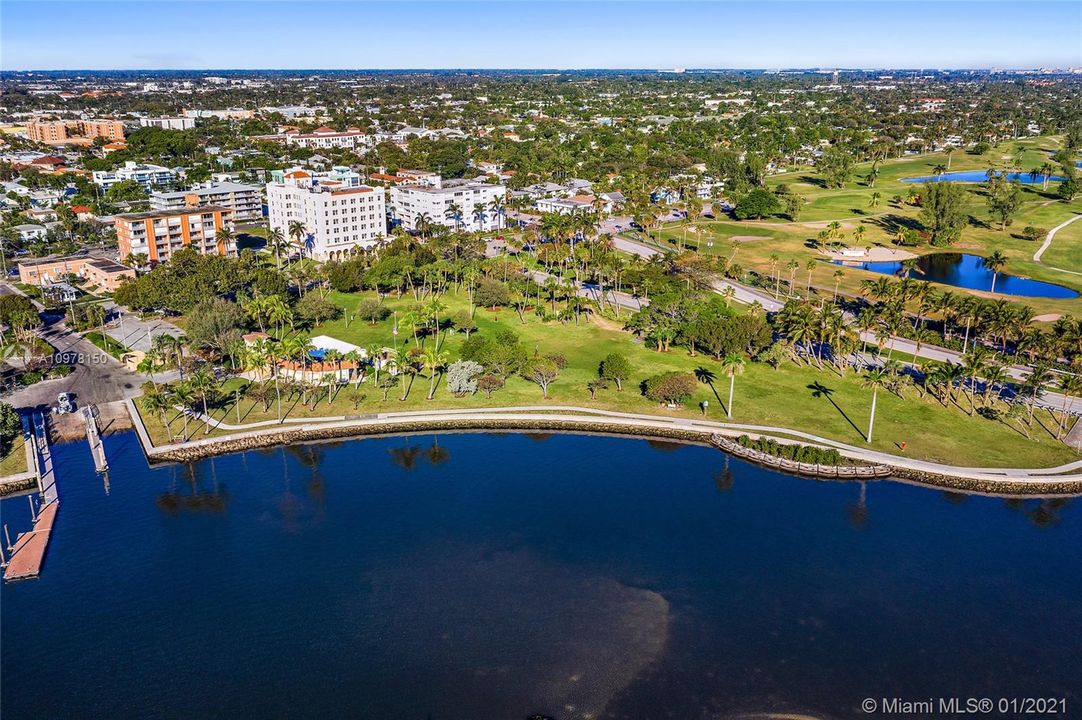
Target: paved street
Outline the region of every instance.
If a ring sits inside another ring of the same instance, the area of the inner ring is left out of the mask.
[[[20,388],[2,399],[20,408],[27,407],[45,408],[56,404],[57,393],[70,392],[74,394],[79,405],[105,403],[137,395],[144,378],[129,371],[118,361],[67,327],[62,314],[41,312],[44,324],[38,334],[74,365],[74,371],[66,377],[42,381],[26,388]],[[7,294],[18,291],[6,283],[0,283],[0,293]]]

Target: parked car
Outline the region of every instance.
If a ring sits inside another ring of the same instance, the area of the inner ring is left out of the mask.
[[[70,393],[62,392],[57,396],[57,413],[62,414],[73,413],[75,410],[75,402],[73,397]]]

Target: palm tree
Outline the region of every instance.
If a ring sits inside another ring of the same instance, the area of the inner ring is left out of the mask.
[[[997,250],[983,260],[983,266],[992,272],[992,282],[990,292],[995,292],[995,286],[997,275],[1008,262],[1008,258]]]
[[[871,194],[869,201],[869,207],[873,208],[877,208],[880,204],[881,200],[881,194],[877,191]]]
[[[267,244],[273,252],[275,257],[277,270],[281,270],[281,253],[286,245],[286,239],[284,234],[280,228],[272,228],[268,235]]]
[[[179,405],[184,419],[184,423],[183,436],[186,441],[188,438],[188,421],[190,408],[195,396],[187,382],[177,382],[171,388],[171,400],[174,405]]]
[[[862,387],[871,389],[873,393],[870,415],[868,431],[866,438],[867,444],[872,441],[877,399],[877,394],[879,389],[888,385],[892,379],[890,375],[883,367],[878,367],[870,369],[866,372],[862,380]]]
[[[304,241],[308,231],[303,222],[295,220],[289,223],[288,229],[288,233],[294,245],[298,247],[298,251],[303,256],[306,245]]]
[[[216,241],[219,246],[219,251],[226,255],[230,243],[232,240],[232,233],[228,228],[222,227],[215,234]]]
[[[479,203],[474,203],[471,214],[478,231],[483,231],[484,223],[487,216],[486,213],[486,205],[483,203],[477,202]]]
[[[446,208],[444,214],[445,218],[453,220],[455,229],[457,232],[460,228],[460,226],[463,215],[463,211],[461,207],[458,203],[452,202]]]
[[[426,400],[432,400],[434,397],[438,373],[445,367],[449,359],[448,352],[440,351],[435,348],[427,348],[421,358],[423,363],[430,373],[430,386]]]
[[[503,229],[503,219],[506,213],[505,203],[503,199],[497,197],[490,202],[488,209],[493,213],[496,218],[497,224],[497,230]]]
[[[166,430],[169,435],[170,442],[174,439],[171,431],[171,427],[166,417],[166,411],[172,407],[172,401],[168,393],[162,390],[152,382],[149,383],[145,383],[143,387],[144,393],[140,400],[140,403],[146,411],[158,413],[162,425]]]
[[[218,387],[218,380],[205,367],[201,367],[192,373],[189,379],[188,384],[192,392],[200,396],[202,403],[205,426],[204,434],[209,434],[211,428],[208,407],[208,395],[214,394]]]
[[[727,418],[732,419],[732,413],[735,381],[735,377],[743,372],[746,363],[744,359],[740,354],[732,353],[725,357],[722,363],[723,370],[730,380],[730,385],[727,409]]]
[[[432,218],[427,212],[421,212],[414,219],[414,226],[415,228],[422,238],[425,238],[431,232],[432,226]]]

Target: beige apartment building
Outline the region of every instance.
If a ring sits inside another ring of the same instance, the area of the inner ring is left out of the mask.
[[[124,126],[120,121],[107,119],[71,121],[65,120],[31,122],[27,127],[28,136],[31,141],[49,144],[73,144],[90,145],[97,136],[110,141],[124,140]]]

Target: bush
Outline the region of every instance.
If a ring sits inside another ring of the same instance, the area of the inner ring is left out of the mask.
[[[689,373],[668,372],[647,379],[643,384],[643,394],[648,398],[662,404],[682,405],[691,397],[697,386],[695,376]]]
[[[503,388],[505,384],[504,379],[494,374],[486,374],[477,379],[478,389],[486,394],[486,397],[490,397],[493,391],[497,391]]]
[[[738,444],[744,447],[778,457],[801,463],[827,465],[839,465],[845,463],[846,459],[835,449],[795,444],[782,444],[771,438],[761,438],[753,440],[748,435],[741,435],[737,440]]]
[[[298,318],[307,324],[316,325],[338,317],[341,313],[341,308],[314,292],[309,292],[299,300],[295,308]]]
[[[391,313],[391,310],[377,300],[369,298],[362,300],[358,307],[358,315],[363,319],[374,325],[388,317]]]
[[[490,307],[505,306],[510,303],[510,293],[507,287],[501,282],[487,278],[482,278],[474,291],[473,299],[475,304],[482,307]]]
[[[22,424],[18,413],[13,406],[7,403],[0,403],[0,455],[6,456],[14,440],[22,432]]]
[[[1025,240],[1032,241],[1037,241],[1046,236],[1048,232],[1046,229],[1032,226],[1025,226],[1022,231],[1022,236]]]
[[[478,387],[477,376],[483,372],[484,368],[480,363],[470,360],[460,360],[450,364],[447,370],[448,388],[451,393],[459,397],[477,392]]]

